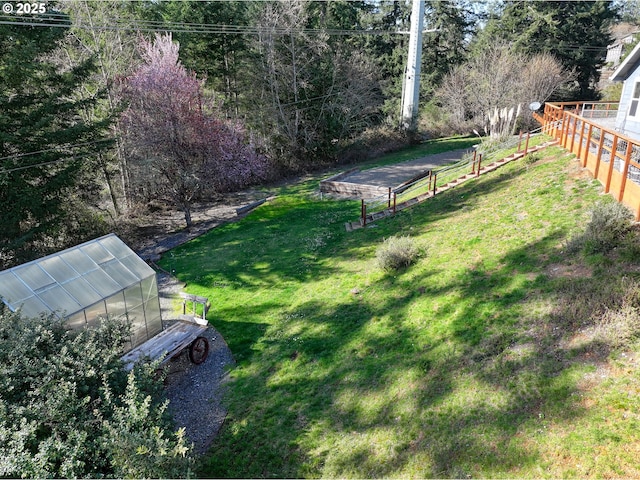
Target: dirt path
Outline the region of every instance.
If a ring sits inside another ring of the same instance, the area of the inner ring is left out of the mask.
[[[237,215],[236,210],[268,195],[260,191],[251,190],[240,192],[227,195],[221,200],[204,204],[197,204],[193,207],[192,214],[193,225],[188,231],[185,227],[184,213],[173,210],[169,210],[154,214],[149,216],[144,225],[139,227],[134,243],[136,251],[143,259],[157,261],[163,253],[205,233],[219,225],[242,218],[243,215]]]

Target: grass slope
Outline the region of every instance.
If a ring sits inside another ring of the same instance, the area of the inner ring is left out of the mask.
[[[636,266],[611,257],[569,257],[562,252],[568,238],[584,229],[590,208],[602,197],[600,185],[581,174],[574,160],[555,147],[537,162],[518,161],[372,227],[347,234],[343,223],[358,217],[358,202],[323,200],[314,195],[317,179],[282,190],[280,197],[237,223],[225,225],[165,255],[162,266],[175,270],[189,292],[210,297],[213,305],[208,317],[226,340],[239,365],[231,372],[227,400],[229,415],[199,474],[208,477],[490,477],[639,476],[640,371],[634,349],[622,354],[596,324],[604,314],[621,306],[638,274]],[[384,273],[375,262],[376,247],[390,235],[409,235],[428,252],[412,267],[395,274]]]

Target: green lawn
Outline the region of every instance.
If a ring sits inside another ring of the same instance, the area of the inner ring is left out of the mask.
[[[592,205],[603,198],[599,184],[582,174],[575,161],[558,147],[543,151],[538,161],[517,161],[366,229],[347,233],[343,224],[359,216],[359,202],[323,200],[316,194],[319,177],[281,190],[277,199],[264,205],[239,222],[223,226],[165,255],[161,266],[175,270],[189,292],[211,298],[210,322],[224,336],[237,361],[228,388],[228,419],[198,473],[204,477],[564,477],[639,476],[640,370],[634,341],[623,354],[601,325],[604,314],[640,302],[630,290],[640,279],[639,267],[614,256],[568,256],[564,252],[565,241],[584,230]],[[376,247],[391,235],[409,235],[427,251],[416,264],[396,274],[384,273],[375,262]]]

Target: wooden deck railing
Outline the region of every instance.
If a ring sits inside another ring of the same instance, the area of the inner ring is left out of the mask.
[[[542,121],[544,133],[556,138],[564,148],[575,154],[583,167],[587,168],[602,184],[606,193],[612,194],[617,201],[625,204],[634,211],[636,221],[640,221],[640,140],[633,139],[597,123],[598,118],[586,118],[580,115],[585,102],[546,103]]]

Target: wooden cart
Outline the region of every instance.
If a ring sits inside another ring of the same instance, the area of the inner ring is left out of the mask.
[[[127,353],[121,357],[125,364],[125,370],[131,370],[136,362],[143,359],[160,360],[160,365],[164,364],[174,357],[179,356],[187,347],[190,361],[195,364],[201,364],[206,360],[209,350],[209,343],[206,337],[201,335],[209,328],[206,316],[209,305],[208,298],[182,293],[183,302],[183,314],[164,329],[158,334]],[[192,307],[188,313],[188,303]]]

